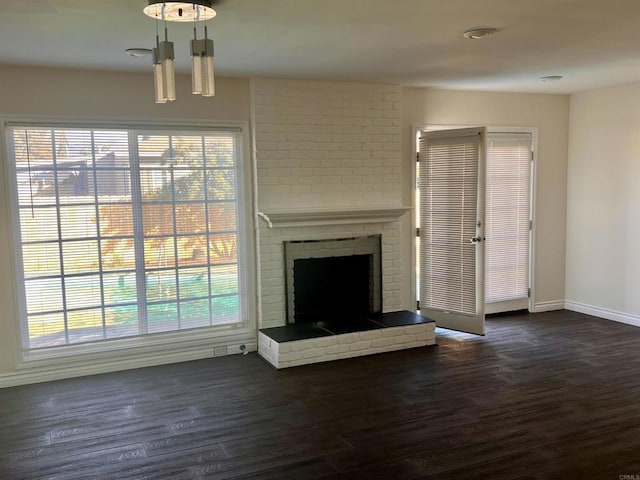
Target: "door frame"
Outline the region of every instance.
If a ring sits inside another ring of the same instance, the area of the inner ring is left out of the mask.
[[[536,206],[538,151],[538,127],[520,127],[486,126],[486,133],[525,133],[530,134],[532,139],[533,157],[531,173],[530,208],[531,227],[529,257],[529,285],[530,293],[528,301],[528,312],[534,312],[536,295],[535,285],[536,273],[535,269],[536,249]],[[427,124],[419,125],[413,124],[412,128],[411,147],[411,204],[412,208],[411,223],[411,251],[410,268],[411,274],[410,283],[411,301],[412,309],[417,310],[417,280],[416,276],[417,260],[417,249],[416,234],[417,230],[416,211],[416,197],[415,193],[417,185],[417,155],[418,147],[417,140],[419,132],[453,129],[471,128],[475,125]]]

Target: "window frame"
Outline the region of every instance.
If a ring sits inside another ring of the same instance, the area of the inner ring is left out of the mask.
[[[14,303],[13,313],[15,328],[15,364],[17,370],[71,363],[113,359],[114,351],[125,357],[142,355],[162,357],[165,352],[182,352],[188,358],[204,348],[212,354],[215,347],[256,342],[256,305],[257,277],[256,273],[257,243],[254,218],[255,204],[254,182],[255,168],[250,155],[250,138],[248,122],[240,121],[211,122],[193,121],[179,121],[117,120],[38,117],[10,117],[0,119],[0,141],[4,186],[7,204],[9,224],[12,228],[8,257],[11,256],[13,269],[9,275],[13,280],[9,286]],[[24,340],[28,334],[26,320],[26,302],[21,240],[19,228],[19,203],[16,180],[16,166],[13,161],[12,141],[9,137],[12,126],[40,128],[75,129],[113,129],[126,130],[129,135],[138,133],[142,130],[172,135],[221,131],[238,133],[237,150],[239,183],[237,195],[241,202],[242,215],[238,225],[238,250],[244,254],[244,272],[240,276],[240,290],[245,292],[246,315],[239,323],[165,332],[149,335],[141,335],[91,343],[72,344],[37,350],[26,349]]]

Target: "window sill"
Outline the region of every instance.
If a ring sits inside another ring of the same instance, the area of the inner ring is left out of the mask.
[[[137,364],[137,360],[154,357],[169,357],[173,355],[189,357],[195,355],[201,358],[208,356],[216,356],[216,347],[220,348],[219,355],[242,353],[240,346],[247,343],[256,343],[256,332],[248,325],[238,324],[202,329],[197,329],[180,332],[170,332],[133,338],[88,344],[57,347],[31,352],[24,352],[22,359],[16,366],[16,370],[35,369],[47,369],[65,366],[96,365],[118,362]],[[246,344],[245,349],[250,350]]]

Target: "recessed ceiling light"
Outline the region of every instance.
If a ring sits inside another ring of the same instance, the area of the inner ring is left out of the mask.
[[[463,33],[464,37],[468,39],[473,39],[475,40],[485,38],[494,34],[498,31],[496,28],[477,28],[475,29],[468,30]]]
[[[131,56],[136,57],[143,57],[148,56],[152,53],[151,49],[145,48],[129,48],[124,51],[127,53]]]
[[[550,82],[562,80],[563,76],[557,75],[550,75],[548,76],[544,76],[540,77],[540,80],[544,82]]]

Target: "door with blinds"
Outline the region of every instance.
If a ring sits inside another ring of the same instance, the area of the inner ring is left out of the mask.
[[[533,152],[532,133],[501,133],[487,132],[486,188],[485,263],[485,313],[494,313],[527,309],[529,305],[531,221],[531,187]]]
[[[420,186],[420,309],[422,314],[435,320],[437,326],[484,335],[484,205],[485,128],[480,128],[463,129],[428,132],[422,134],[419,140]]]

